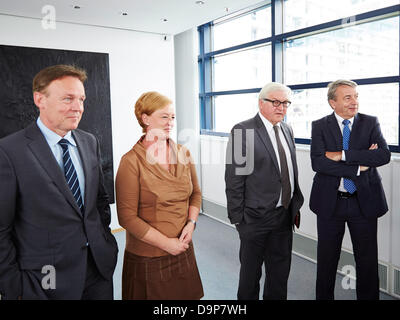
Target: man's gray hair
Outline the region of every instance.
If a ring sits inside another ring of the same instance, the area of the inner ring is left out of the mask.
[[[338,87],[344,85],[349,86],[354,88],[357,87],[357,83],[353,81],[349,80],[348,80],[341,79],[337,80],[328,84],[328,91],[327,95],[328,101],[329,103],[329,100],[336,100],[336,91]]]
[[[291,94],[291,89],[287,86],[280,83],[275,82],[271,82],[267,84],[260,90],[259,95],[259,99],[262,99],[267,97],[269,93],[278,91],[282,91],[286,92],[289,97]]]

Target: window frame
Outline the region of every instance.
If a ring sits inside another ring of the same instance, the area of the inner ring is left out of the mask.
[[[271,36],[261,39],[244,43],[230,47],[212,51],[212,29],[214,21],[202,25],[198,27],[199,40],[199,54],[198,59],[200,84],[199,86],[200,126],[200,135],[225,136],[229,136],[229,132],[217,132],[212,130],[215,128],[214,107],[211,100],[215,96],[251,93],[258,93],[262,88],[250,88],[234,90],[220,91],[212,91],[212,61],[214,56],[224,53],[228,53],[261,45],[266,45],[270,44],[271,48],[272,77],[272,81],[283,82],[284,55],[283,46],[284,42],[302,37],[334,30],[343,27],[343,21],[349,21],[349,26],[382,20],[382,19],[397,16],[400,21],[400,4],[374,10],[347,17],[342,17],[338,19],[303,28],[287,32],[283,32],[283,4],[284,0],[270,0],[254,8],[249,9],[223,21],[217,21],[220,23],[242,16],[269,6],[271,6]],[[400,53],[399,55],[399,69],[397,75],[392,76],[351,79],[361,85],[393,83],[397,83],[399,88],[399,100],[398,107],[399,111],[398,126],[398,145],[388,145],[391,152],[400,152]],[[313,83],[292,84],[288,86],[293,90],[326,88],[329,82],[317,82]],[[309,145],[312,139],[298,138],[295,137],[295,143]]]

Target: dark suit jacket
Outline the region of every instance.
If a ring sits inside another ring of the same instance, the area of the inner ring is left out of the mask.
[[[98,141],[94,136],[81,130],[74,130],[72,134],[78,146],[85,176],[85,212],[83,217],[67,184],[64,174],[36,123],[0,140],[0,292],[4,298],[14,299],[20,295],[24,299],[80,299],[85,283],[88,243],[96,264],[101,274],[107,279],[111,279],[115,268],[118,248],[109,226],[111,218],[108,197],[104,189]],[[41,282],[46,273],[41,274],[44,265],[54,266],[56,273],[56,289],[43,290]]]
[[[310,208],[314,213],[328,217],[332,215],[335,209],[339,184],[342,177],[352,179],[357,187],[358,198],[362,213],[366,218],[375,218],[381,216],[387,212],[388,208],[380,176],[376,168],[385,164],[389,163],[391,155],[386,142],[381,132],[379,123],[376,117],[359,113],[355,116],[350,137],[349,150],[345,151],[346,161],[337,162],[329,159],[325,156],[325,151],[341,151],[343,147],[343,137],[334,113],[312,123],[311,160],[313,169],[315,173],[310,199]],[[359,165],[368,166],[368,170],[357,175]],[[377,150],[368,150],[370,146],[375,143],[379,145]]]
[[[273,210],[276,206],[279,200],[281,189],[281,179],[278,161],[267,131],[258,113],[254,118],[242,122],[234,126],[229,139],[226,156],[226,165],[225,176],[228,214],[231,223],[239,223],[244,219],[245,222],[265,216],[267,212]],[[282,129],[291,153],[291,159],[293,164],[295,185],[294,192],[289,209],[294,223],[295,217],[303,203],[304,199],[298,184],[298,173],[294,138],[291,128],[286,123],[281,122]],[[241,160],[241,156],[245,157]]]

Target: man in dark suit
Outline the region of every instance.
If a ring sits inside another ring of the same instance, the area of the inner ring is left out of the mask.
[[[379,299],[378,259],[377,240],[377,218],[385,214],[388,208],[380,176],[376,168],[390,162],[390,152],[381,131],[378,118],[358,113],[358,100],[357,85],[354,81],[338,80],[328,85],[328,103],[334,109],[334,113],[312,123],[311,161],[313,169],[316,173],[314,179],[310,199],[310,208],[317,216],[318,241],[316,295],[317,299],[334,299],[334,288],[339,257],[346,222],[350,232],[356,265],[356,290],[358,299]]]
[[[33,99],[40,112],[40,116],[37,121],[26,128],[0,140],[0,293],[3,299],[113,299],[113,285],[112,278],[116,263],[118,248],[109,226],[111,220],[108,196],[104,188],[98,140],[92,135],[77,128],[84,109],[85,92],[83,83],[86,79],[86,71],[67,65],[56,65],[44,69],[37,74],[33,81]]]
[[[258,104],[259,112],[255,117],[237,124],[232,129],[227,148],[225,176],[228,216],[232,224],[235,224],[240,236],[240,260],[241,266],[238,293],[238,299],[259,299],[260,280],[262,272],[262,265],[265,264],[266,278],[263,295],[263,299],[287,299],[287,283],[290,270],[292,243],[293,236],[292,231],[294,223],[298,224],[300,217],[299,210],[304,200],[298,184],[298,174],[295,145],[292,129],[282,121],[290,104],[289,98],[291,93],[290,88],[278,83],[268,83],[260,92]]]

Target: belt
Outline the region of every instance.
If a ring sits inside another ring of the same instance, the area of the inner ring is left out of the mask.
[[[347,199],[353,197],[357,195],[357,191],[356,191],[353,193],[352,194],[348,192],[344,192],[338,191],[338,197],[343,199]]]

